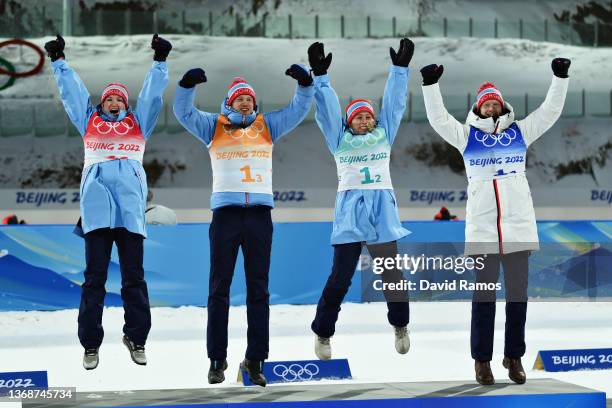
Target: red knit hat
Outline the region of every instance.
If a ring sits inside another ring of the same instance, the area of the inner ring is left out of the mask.
[[[499,90],[495,86],[492,82],[486,82],[482,84],[478,90],[477,99],[477,110],[480,110],[481,105],[485,102],[489,100],[496,100],[504,107],[504,102],[502,96]]]
[[[106,98],[110,95],[117,95],[122,97],[126,106],[128,105],[128,101],[129,93],[127,89],[124,84],[118,83],[109,83],[107,87],[103,91],[101,98],[102,104]]]
[[[237,97],[241,95],[249,95],[253,98],[253,102],[256,103],[256,95],[254,90],[246,81],[246,80],[240,77],[235,77],[229,88],[227,96],[227,105],[230,106]]]
[[[374,110],[370,100],[364,99],[355,99],[348,104],[345,111],[346,122],[349,127],[352,120],[358,113],[363,112],[369,112],[374,118]]]

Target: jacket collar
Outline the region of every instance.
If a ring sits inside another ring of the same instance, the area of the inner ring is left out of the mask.
[[[113,115],[104,111],[101,104],[99,104],[96,108],[98,114],[104,121],[109,122],[119,122],[123,120],[127,116],[131,113],[131,108],[128,106],[127,110],[121,110],[121,111],[118,117],[116,117]]]
[[[245,127],[250,126],[257,116],[259,112],[257,104],[253,113],[249,115],[243,115],[229,106],[227,106],[227,97],[221,104],[221,114],[226,117],[233,125],[241,127]]]
[[[510,127],[515,120],[514,115],[514,111],[512,107],[509,103],[505,102],[505,108],[508,112],[502,115],[495,121],[491,118],[486,118],[484,119],[475,114],[476,104],[473,105],[467,117],[466,122],[467,126],[472,126],[486,133],[500,132]]]
[[[355,134],[355,133],[350,126],[348,126],[345,119],[342,119],[343,126],[344,128],[344,132],[347,133],[351,134],[353,136],[365,136],[363,135],[359,135]],[[374,124],[374,128],[369,132],[365,134],[367,134],[372,132],[377,128],[379,127],[379,121],[375,118]]]

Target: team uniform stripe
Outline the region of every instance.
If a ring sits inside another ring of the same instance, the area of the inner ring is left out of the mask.
[[[497,227],[499,247],[499,254],[502,255],[503,253],[503,239],[501,225],[501,207],[500,203],[498,187],[497,183],[497,179],[494,179],[493,182],[496,202],[497,212]]]

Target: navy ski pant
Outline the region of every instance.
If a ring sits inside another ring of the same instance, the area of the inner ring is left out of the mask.
[[[151,317],[147,285],[144,278],[143,259],[143,235],[133,233],[124,228],[102,228],[88,232],[85,236],[85,253],[86,267],[78,318],[78,335],[81,345],[87,349],[100,347],[104,336],[102,321],[104,302],[106,292],[105,287],[113,242],[117,244],[121,274],[121,295],[123,303],[125,323],[123,327],[124,334],[136,344],[145,345],[151,326]]]
[[[497,283],[500,275],[500,261],[503,266],[506,292],[506,302],[505,341],[504,356],[511,358],[521,358],[525,353],[525,329],[527,309],[528,265],[529,250],[506,254],[489,254],[484,257],[484,267],[480,270],[476,269],[476,283]],[[496,306],[496,290],[475,290],[473,294],[471,328],[471,352],[473,359],[481,361],[491,361],[493,353],[493,347]]]
[[[269,350],[269,295],[268,286],[273,227],[271,216],[271,208],[267,206],[241,207],[228,206],[214,210],[209,232],[210,243],[211,265],[209,283],[207,335],[207,347],[208,357],[212,360],[223,360],[227,357],[229,302],[230,289],[239,247],[241,247],[244,259],[247,293],[246,299],[248,328],[246,358],[250,360],[261,361],[267,359]]]
[[[334,254],[332,270],[318,303],[315,317],[311,325],[313,332],[319,336],[327,338],[332,337],[335,332],[335,327],[341,307],[342,302],[349,288],[358,263],[362,248],[362,242],[351,243],[334,245]],[[399,327],[406,326],[409,322],[409,306],[407,292],[393,294],[385,292],[388,308],[387,319],[391,325]],[[397,254],[397,243],[394,241],[389,243],[366,245],[372,258],[383,257],[395,258]],[[401,272],[396,268],[383,271],[382,278],[383,282],[400,282],[403,277]]]

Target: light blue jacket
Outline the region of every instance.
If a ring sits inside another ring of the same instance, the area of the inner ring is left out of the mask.
[[[176,89],[176,93],[173,106],[174,113],[177,119],[189,132],[208,146],[211,142],[214,135],[219,114],[200,111],[194,107],[195,88],[184,88],[179,85]],[[295,128],[306,116],[311,106],[314,94],[314,86],[307,87],[297,86],[295,94],[290,104],[285,108],[263,114],[264,120],[271,134],[272,144]],[[211,195],[211,210],[227,206],[247,206],[263,205],[274,208],[274,202],[272,194],[239,192],[216,192]],[[241,125],[243,117],[227,108],[224,101],[221,108],[221,113],[233,123]],[[257,115],[254,114],[247,117],[245,123],[250,125]]]
[[[131,232],[140,234],[146,237],[145,222],[145,211],[147,191],[146,174],[139,160],[115,160],[94,164],[83,169],[80,190],[81,227],[74,230],[79,236],[100,228],[113,228],[124,227]],[[51,63],[64,107],[70,119],[81,135],[84,136],[89,119],[97,110],[106,121],[122,120],[125,115],[121,115],[118,119],[104,113],[91,103],[89,92],[80,78],[65,60],[61,59]],[[143,87],[139,95],[134,115],[146,141],[151,136],[162,106],[162,95],[168,83],[168,72],[166,62],[154,62],[144,81]]]
[[[353,190],[339,191],[336,196],[335,211],[331,241],[332,245],[357,242],[365,242],[369,244],[383,243],[397,240],[411,233],[401,226],[398,213],[395,195],[391,189],[377,189],[375,190]],[[330,85],[328,75],[315,76],[316,121],[324,136],[330,152],[335,155],[341,139],[348,128],[344,120],[338,97],[334,90]],[[408,77],[408,68],[391,66],[384,93],[382,105],[377,126],[384,128],[390,146],[394,142],[406,104]]]

